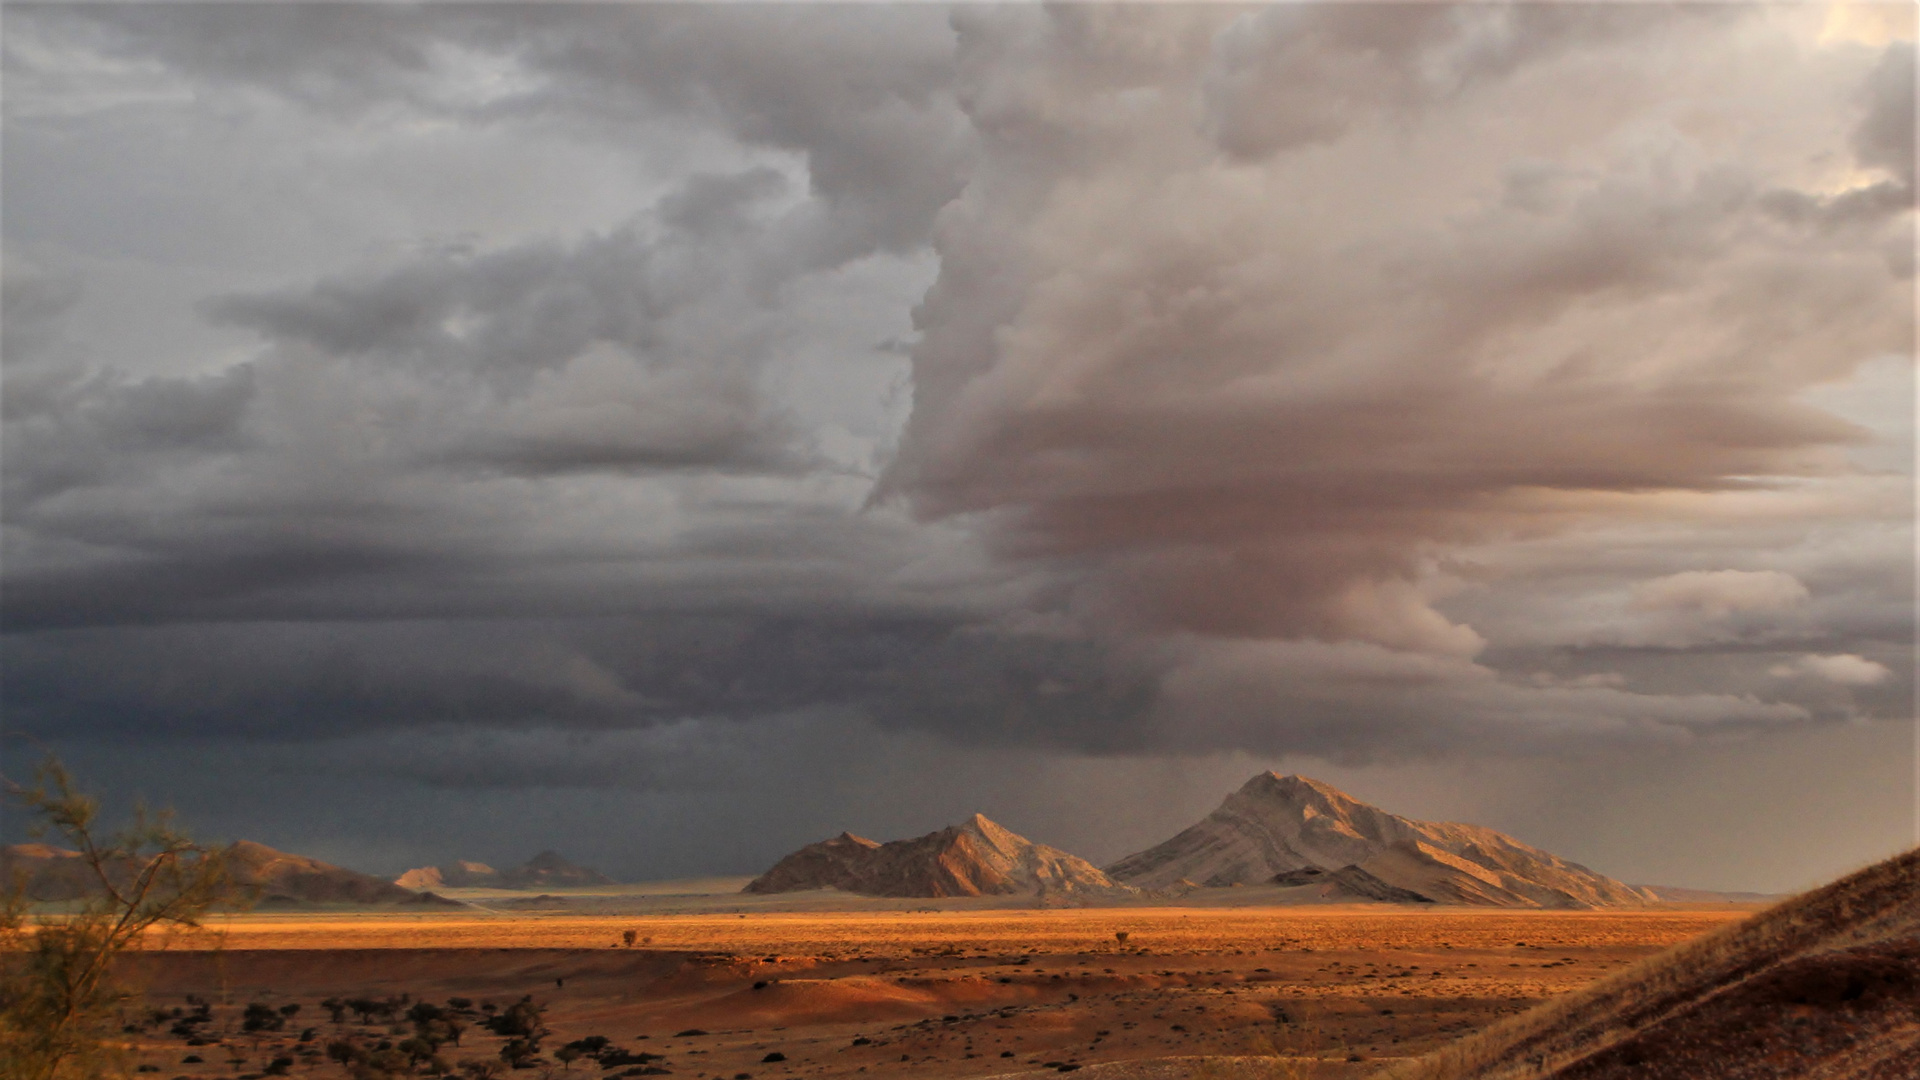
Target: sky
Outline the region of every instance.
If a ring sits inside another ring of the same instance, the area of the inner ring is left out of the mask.
[[[547,847],[630,880],[755,873],[792,848],[846,829],[883,840],[926,832],[976,812],[1102,864],[1171,836],[1262,768],[1314,775],[1397,814],[1486,824],[1627,881],[1770,891],[1804,888],[1914,843],[1914,10],[1910,4],[1012,4],[6,4],[3,19],[0,659],[9,776],[51,749],[112,804],[170,804],[196,836],[246,838],[381,874],[461,858],[512,865]]]

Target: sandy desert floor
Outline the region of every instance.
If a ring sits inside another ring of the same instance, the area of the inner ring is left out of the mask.
[[[725,1080],[876,1075],[947,1078],[1079,1071],[1090,1077],[1187,1075],[1352,1077],[1424,1050],[1751,912],[1749,907],[1610,912],[1491,911],[1482,909],[1137,907],[1057,910],[805,911],[671,915],[244,915],[222,925],[217,950],[201,939],[142,954],[128,973],[163,1014],[199,999],[213,1005],[198,1046],[169,1030],[173,1020],[129,1013],[141,1071],[164,1080],[253,1077],[277,1058],[291,1058],[290,1075],[347,1076],[323,1051],[330,1041],[349,1040],[371,1047],[408,1038],[405,1022],[333,1023],[319,1002],[327,997],[473,999],[469,1029],[441,1057],[496,1061],[502,1039],[478,1026],[484,1004],[502,1008],[528,995],[546,1008],[545,1066],[511,1076],[610,1077],[661,1075]],[[566,1042],[598,1034],[631,1059],[606,1069],[589,1057],[562,1068],[551,1053]],[[282,1032],[241,1033],[245,1005],[300,1006]],[[1246,1060],[1152,1066],[1110,1064],[1203,1055]]]

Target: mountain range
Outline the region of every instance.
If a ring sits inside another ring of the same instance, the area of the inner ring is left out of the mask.
[[[1099,870],[1084,860],[1019,836],[981,816],[919,838],[880,843],[848,833],[795,850],[745,887],[748,893],[769,893],[826,888],[877,896],[908,897],[1089,894],[1260,885],[1287,889],[1289,901],[1431,903],[1513,907],[1590,908],[1641,905],[1659,901],[1655,892],[1625,884],[1486,827],[1428,822],[1395,816],[1314,779],[1266,772],[1251,779],[1206,818],[1166,841]]]
[[[1279,891],[1271,902],[1367,902],[1561,908],[1596,908],[1733,899],[1732,895],[1628,885],[1483,826],[1401,818],[1311,778],[1267,772],[1253,777],[1207,817],[1161,843],[1102,868],[1062,850],[1029,840],[978,814],[956,825],[914,838],[883,843],[847,833],[793,851],[744,887],[746,893],[767,894],[820,889],[883,897],[1027,896],[1039,899],[1116,900],[1144,894],[1164,896],[1204,888],[1259,885]],[[505,871],[467,860],[409,870],[392,882],[246,840],[228,848],[237,880],[261,907],[457,905],[430,890],[478,886],[517,889],[564,889],[613,884],[607,876],[547,850]],[[97,889],[78,853],[42,844],[0,847],[0,876],[22,878],[33,901],[73,900]]]

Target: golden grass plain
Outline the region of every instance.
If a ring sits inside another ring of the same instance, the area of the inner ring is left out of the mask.
[[[1360,1076],[1453,1039],[1751,913],[1745,906],[1609,911],[1415,910],[1369,905],[1348,907],[1145,908],[713,913],[667,915],[251,914],[219,920],[202,939],[176,941],[136,957],[127,970],[163,1014],[193,997],[215,1005],[206,1045],[188,1048],[160,1022],[129,1035],[140,1062],[164,1080],[257,1076],[273,1058],[291,1058],[290,1076],[347,1077],[322,1051],[327,1042],[402,1040],[404,1023],[332,1024],[318,1003],[329,996],[468,998],[504,1006],[528,994],[548,1008],[545,1066],[517,1077],[676,1075],[701,1080],[866,1076],[971,1077],[1087,1070],[1089,1075]],[[617,1047],[660,1058],[604,1071],[589,1060],[562,1067],[550,1050],[585,1035],[604,1035]],[[251,1002],[301,1007],[288,1031],[249,1037],[239,1031],[239,1013]],[[448,1060],[496,1060],[501,1039],[472,1026]]]

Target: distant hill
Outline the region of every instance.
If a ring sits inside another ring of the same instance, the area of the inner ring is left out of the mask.
[[[613,884],[612,879],[596,870],[571,863],[554,851],[548,850],[537,854],[525,864],[501,872],[502,884],[514,888],[536,888],[592,886]]]
[[[318,904],[346,904],[366,906],[465,906],[434,894],[406,889],[385,880],[303,856],[290,854],[250,841],[239,841],[231,846],[236,881],[257,894],[256,906],[269,908]]]
[[[397,886],[414,889],[427,889],[499,884],[499,872],[487,864],[472,861],[458,860],[443,866],[409,869],[394,881]]]
[[[43,902],[75,900],[92,894],[99,890],[98,881],[77,851],[37,843],[11,845],[0,849],[0,881],[11,883],[16,877],[24,879],[26,896],[29,900]]]
[[[1208,817],[1165,842],[1105,868],[1114,881],[1147,888],[1268,884],[1331,886],[1356,898],[1520,907],[1582,908],[1647,904],[1654,896],[1482,826],[1405,819],[1361,802],[1318,780],[1269,772],[1254,777]],[[1304,869],[1326,873],[1324,882],[1297,876]]]
[[[1655,900],[1666,903],[1685,904],[1739,903],[1743,904],[1772,903],[1788,898],[1786,894],[1772,894],[1747,891],[1724,891],[1660,885],[1638,884],[1631,887],[1650,895]]]
[[[395,884],[406,888],[425,889],[452,887],[494,887],[520,889],[564,888],[615,884],[612,879],[596,870],[574,864],[549,849],[538,854],[521,866],[500,871],[480,862],[458,861],[441,866],[417,868],[407,871],[395,880]]]
[[[1433,1054],[1377,1073],[1380,1080],[1686,1080],[1815,1080],[1907,1080],[1920,1075],[1920,851],[1910,851],[1631,966],[1590,986],[1493,1025]]]
[[[920,837],[881,844],[849,833],[804,847],[784,858],[742,890],[751,894],[830,888],[873,896],[929,898],[990,895],[1048,896],[1098,890],[1115,890],[1115,883],[1087,861],[1017,835],[977,813],[965,822]]]
[[[322,905],[458,907],[465,906],[437,895],[406,889],[381,879],[307,857],[289,854],[252,841],[238,841],[229,847],[234,880],[256,907],[276,908]],[[99,885],[77,852],[42,844],[22,844],[0,849],[0,874],[25,876],[28,899],[39,901],[70,901],[96,894]],[[115,868],[116,875],[130,872],[130,867]]]

